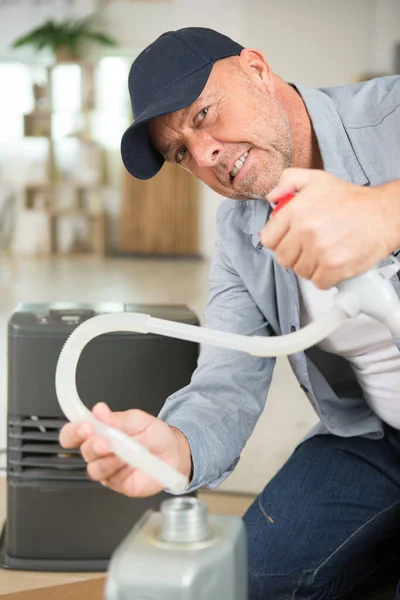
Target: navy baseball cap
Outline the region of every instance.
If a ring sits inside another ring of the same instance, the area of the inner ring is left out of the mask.
[[[156,117],[185,108],[198,98],[205,86],[215,62],[221,59],[240,54],[243,49],[241,45],[222,34],[210,29],[191,27],[165,33],[146,48],[136,59],[131,68],[128,82],[134,122],[124,133],[121,143],[121,152],[124,165],[131,174],[140,179],[149,179],[158,173],[165,161],[164,157],[157,151],[151,143],[148,132],[148,122]]]

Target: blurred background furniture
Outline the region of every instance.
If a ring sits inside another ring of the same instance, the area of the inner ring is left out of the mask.
[[[47,226],[49,230],[49,253],[56,253],[68,247],[71,252],[89,251],[102,256],[107,252],[107,220],[101,197],[101,190],[104,180],[102,148],[92,137],[91,119],[95,106],[95,65],[89,61],[67,61],[46,66],[44,80],[33,84],[34,106],[32,111],[24,115],[24,135],[28,138],[42,138],[48,144],[43,164],[38,164],[33,179],[24,183],[22,209],[30,211],[40,210],[47,215]],[[38,177],[38,172],[42,172],[42,178]],[[65,235],[66,226],[70,232]]]
[[[146,181],[142,181],[134,178],[126,171],[124,172],[123,191],[120,225],[120,250],[125,253],[140,254],[195,256],[199,255],[198,228],[199,213],[198,182],[189,172],[167,163],[153,179]]]
[[[167,163],[155,177],[147,181],[136,179],[126,171],[124,172],[120,228],[120,250],[125,253],[134,254],[147,254],[177,256],[198,256],[199,252],[199,211],[198,182],[189,172]]]

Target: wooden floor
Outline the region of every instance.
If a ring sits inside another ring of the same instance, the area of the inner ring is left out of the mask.
[[[0,569],[0,596],[12,593],[25,591],[87,580],[104,577],[104,573],[51,573],[12,571]],[[201,492],[199,496],[207,505],[210,513],[221,515],[231,515],[242,516],[253,500],[253,496],[247,495],[239,495],[216,492]],[[6,482],[4,478],[0,478],[0,526],[2,526],[6,513]]]

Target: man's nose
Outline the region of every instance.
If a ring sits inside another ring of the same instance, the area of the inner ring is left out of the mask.
[[[189,151],[199,167],[213,167],[218,163],[219,157],[222,150],[222,144],[216,140],[206,132],[197,131],[190,142],[189,147]]]

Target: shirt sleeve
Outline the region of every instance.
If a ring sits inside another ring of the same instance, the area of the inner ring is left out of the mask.
[[[242,352],[218,348],[210,345],[202,345],[198,363],[189,385],[168,397],[159,417],[183,432],[189,442],[193,464],[193,477],[188,492],[204,486],[214,489],[232,472],[239,460],[241,452],[253,430],[263,409],[272,377],[275,359],[255,357]],[[205,312],[205,326],[214,329],[247,335],[269,336],[270,332],[268,324],[232,265],[220,242],[217,242],[209,274],[209,299]]]

